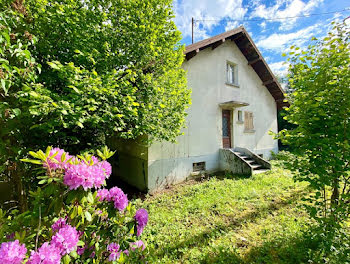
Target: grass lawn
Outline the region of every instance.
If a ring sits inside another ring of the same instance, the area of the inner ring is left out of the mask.
[[[307,262],[305,245],[302,230],[309,219],[303,209],[298,206],[303,192],[307,192],[305,184],[294,183],[290,172],[280,168],[275,164],[273,170],[266,173],[255,175],[250,178],[212,178],[200,182],[190,181],[167,190],[154,196],[149,196],[143,201],[138,200],[137,204],[149,210],[150,220],[144,234],[144,239],[148,242],[152,257],[151,263],[302,263]]]

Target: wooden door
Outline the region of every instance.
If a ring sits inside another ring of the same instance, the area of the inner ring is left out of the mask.
[[[222,110],[222,128],[223,144],[223,148],[231,148],[231,111],[229,110]]]

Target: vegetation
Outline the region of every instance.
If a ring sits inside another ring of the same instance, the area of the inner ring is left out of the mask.
[[[0,208],[0,243],[0,263],[17,264],[25,263],[32,264],[48,263],[52,264],[69,263],[144,263],[144,256],[145,245],[140,237],[148,221],[148,212],[143,209],[136,210],[121,189],[114,187],[109,190],[102,188],[106,183],[106,179],[111,175],[112,169],[110,164],[105,160],[114,154],[106,148],[98,152],[99,158],[88,154],[73,156],[61,149],[48,147],[46,151],[29,152],[34,159],[24,159],[23,161],[39,165],[39,186],[36,191],[30,193],[32,201],[31,210],[18,214],[14,209],[6,215]],[[95,188],[100,188],[96,192]]]
[[[338,24],[334,23],[332,31],[322,40],[313,39],[313,42],[306,51],[302,51],[297,47],[292,47],[289,60],[291,64],[290,69],[290,84],[293,91],[290,97],[291,105],[284,119],[296,126],[292,129],[281,131],[280,136],[282,142],[290,145],[298,152],[299,156],[289,160],[289,168],[296,172],[295,177],[296,181],[305,181],[309,183],[311,189],[315,191],[312,196],[307,197],[309,203],[306,207],[311,217],[316,220],[320,229],[318,234],[325,237],[324,241],[325,247],[325,260],[329,251],[336,247],[331,241],[341,240],[344,235],[341,231],[349,217],[350,209],[349,205],[350,201],[350,148],[349,135],[350,113],[349,107],[350,103],[350,42],[349,38],[350,28],[345,22]]]
[[[149,226],[144,234],[148,242],[154,246],[150,250],[152,258],[150,263],[322,263],[318,255],[323,250],[319,246],[320,241],[313,238],[305,231],[313,221],[301,205],[303,204],[302,197],[310,192],[307,183],[294,182],[291,172],[281,168],[275,161],[272,171],[249,178],[226,177],[222,178],[214,177],[199,183],[192,181],[180,185],[153,196],[149,196],[143,201],[138,201],[139,205],[147,209],[151,215]],[[347,263],[338,260],[334,253],[327,263]],[[345,245],[342,249],[348,249]]]
[[[32,177],[22,177],[26,172],[19,160],[30,149],[45,148],[49,145],[58,145],[66,150],[76,154],[83,150],[90,150],[106,144],[108,137],[134,138],[147,135],[148,140],[174,140],[179,135],[185,119],[185,110],[190,102],[190,94],[186,84],[185,72],[181,68],[183,57],[183,47],[179,44],[180,34],[172,20],[171,0],[143,0],[73,1],[0,0],[0,124],[2,128],[0,132],[0,152],[0,178],[13,181],[18,188],[17,194],[24,194],[29,185],[33,181]],[[21,195],[22,212],[26,209],[25,200]]]

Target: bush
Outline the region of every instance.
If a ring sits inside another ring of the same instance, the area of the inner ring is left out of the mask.
[[[32,199],[32,210],[19,214],[13,211],[7,217],[0,211],[0,241],[4,242],[0,248],[0,263],[21,263],[26,260],[28,264],[43,263],[103,263],[111,262],[116,263],[144,263],[145,244],[139,239],[148,220],[148,212],[144,209],[137,210],[129,201],[127,197],[121,189],[114,187],[109,190],[101,187],[106,186],[106,180],[111,174],[112,170],[111,165],[105,160],[114,154],[105,147],[102,151],[97,151],[99,158],[87,153],[83,155],[73,156],[61,149],[48,147],[46,151],[29,152],[34,159],[23,159],[22,161],[40,165],[38,178],[40,187],[34,192],[29,192]]]

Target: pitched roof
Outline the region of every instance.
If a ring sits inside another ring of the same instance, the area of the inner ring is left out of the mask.
[[[214,49],[226,41],[234,41],[235,43],[247,60],[249,65],[252,67],[275,100],[278,108],[280,109],[284,106],[288,106],[290,104],[287,102],[282,102],[285,98],[283,89],[279,83],[266,62],[251,38],[248,33],[243,26],[234,29],[218,35],[195,43],[187,46],[185,50],[186,59],[189,60],[197,54],[201,50],[211,47]]]

